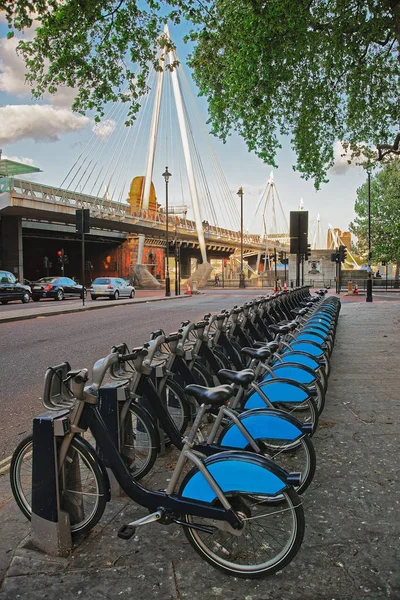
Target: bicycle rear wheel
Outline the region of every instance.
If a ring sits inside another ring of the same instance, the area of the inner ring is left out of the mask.
[[[282,505],[263,504],[263,498],[241,493],[234,493],[226,496],[233,508],[243,520],[243,528],[238,535],[217,528],[214,521],[189,515],[182,517],[187,524],[182,526],[190,543],[199,555],[213,566],[230,575],[247,578],[256,578],[272,574],[286,566],[298,552],[304,536],[305,521],[300,499],[291,487],[283,492]],[[190,528],[191,524],[206,529],[204,530]]]
[[[92,448],[82,438],[74,437],[68,450],[67,456],[60,477],[60,504],[62,509],[70,514],[71,534],[85,533],[95,526],[104,512],[108,496],[108,487],[97,458]],[[10,467],[10,477],[11,489],[18,506],[27,519],[31,520],[32,510],[31,504],[32,496],[32,478],[33,436],[31,435],[20,442],[13,454]]]

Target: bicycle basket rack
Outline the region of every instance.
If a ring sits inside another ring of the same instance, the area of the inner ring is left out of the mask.
[[[54,367],[50,367],[46,370],[44,380],[43,405],[49,410],[58,410],[72,407],[74,403],[73,395],[68,381],[66,381],[68,372],[72,369],[67,361]]]

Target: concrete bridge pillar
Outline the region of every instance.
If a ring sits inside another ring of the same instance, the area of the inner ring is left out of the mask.
[[[9,216],[2,216],[0,220],[0,267],[5,270],[12,272],[21,282],[23,278],[23,252],[22,229],[22,221],[21,217]]]
[[[181,260],[180,267],[181,277],[182,279],[186,279],[190,277],[191,273],[191,258],[189,253],[187,252],[181,252],[180,259]]]
[[[248,264],[253,270],[257,272],[258,270],[259,264],[259,260],[258,255],[253,255],[255,256],[249,256],[247,259]]]

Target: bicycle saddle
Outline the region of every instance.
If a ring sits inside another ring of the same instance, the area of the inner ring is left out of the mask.
[[[226,369],[222,369],[216,374],[221,380],[241,386],[246,386],[253,381],[255,377],[255,372],[251,369],[245,369],[238,372]]]
[[[216,387],[210,388],[194,384],[192,384],[185,387],[185,393],[195,398],[200,404],[202,403],[213,406],[219,406],[225,403],[233,394],[233,386],[229,385],[221,385]]]
[[[263,342],[255,342],[254,345],[255,348],[268,348],[272,354],[277,351],[279,347],[279,343],[275,341],[272,341],[267,343]]]
[[[272,324],[268,326],[269,329],[275,333],[279,333],[284,334],[288,333],[290,329],[289,328],[287,325],[282,325]]]
[[[242,353],[254,359],[262,361],[266,359],[270,356],[271,352],[269,348],[268,348],[264,346],[260,348],[250,348],[248,347],[242,348]]]

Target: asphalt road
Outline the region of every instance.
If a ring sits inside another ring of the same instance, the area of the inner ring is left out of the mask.
[[[31,432],[32,418],[44,411],[40,398],[43,388],[43,378],[46,368],[66,361],[70,362],[72,368],[91,368],[96,360],[108,354],[112,345],[125,342],[131,347],[142,344],[149,339],[151,331],[161,327],[168,333],[176,330],[183,319],[200,320],[206,312],[216,312],[257,296],[257,290],[235,291],[216,290],[206,294],[183,299],[138,304],[134,303],[110,307],[99,310],[52,316],[43,315],[33,319],[0,324],[1,351],[0,356],[0,461],[9,456],[22,438]]]

